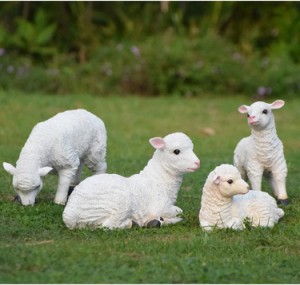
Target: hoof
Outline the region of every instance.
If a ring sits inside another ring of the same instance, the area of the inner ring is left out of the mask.
[[[157,220],[153,220],[149,222],[148,221],[147,228],[160,228],[161,224],[161,222]]]
[[[140,227],[139,224],[134,221],[132,221],[132,228],[139,228]]]
[[[76,186],[70,186],[68,192],[68,196],[70,196],[73,191],[75,187]]]
[[[22,204],[21,199],[19,195],[16,195],[13,200],[14,203],[17,203]]]
[[[277,202],[278,205],[281,206],[285,206],[289,204],[289,200],[287,199],[278,199]]]

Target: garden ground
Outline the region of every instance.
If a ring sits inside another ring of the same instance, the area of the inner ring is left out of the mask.
[[[1,111],[0,116],[0,160],[15,164],[21,149],[33,126],[37,123],[67,109],[84,108],[102,118],[106,125],[108,134],[108,147],[107,152],[108,172],[127,176],[139,172],[146,164],[154,151],[147,140],[155,136],[162,136],[179,130],[190,136],[194,143],[194,149],[201,161],[201,168],[197,172],[186,175],[176,204],[184,210],[183,221],[177,224],[158,229],[138,228],[112,231],[98,230],[79,230],[71,231],[64,226],[61,215],[64,207],[52,203],[58,178],[54,174],[44,178],[44,188],[38,196],[35,207],[24,207],[12,202],[14,195],[11,183],[11,178],[4,170],[0,170],[0,217],[1,221],[0,234],[0,283],[300,283],[299,262],[300,246],[300,196],[299,175],[300,145],[298,120],[300,99],[295,98],[287,99],[283,109],[275,111],[277,131],[285,147],[285,153],[289,171],[287,181],[287,188],[291,203],[285,209],[285,216],[273,229],[247,228],[243,231],[221,230],[205,233],[199,228],[198,215],[200,205],[201,189],[208,174],[214,167],[222,163],[231,163],[235,146],[239,140],[250,133],[245,116],[238,113],[237,108],[240,104],[251,104],[251,98],[242,96],[226,96],[194,98],[164,97],[159,98],[115,97],[100,98],[85,94],[73,96],[28,95],[11,92],[0,94]],[[271,193],[265,182],[263,188]],[[84,176],[89,176],[89,172],[85,169]]]

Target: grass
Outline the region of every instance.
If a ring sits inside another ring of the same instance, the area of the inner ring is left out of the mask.
[[[287,99],[286,106],[276,112],[277,131],[285,146],[285,153],[289,171],[287,182],[287,188],[292,203],[285,208],[285,217],[272,229],[248,229],[238,232],[231,230],[218,230],[206,234],[199,228],[198,215],[200,204],[200,189],[210,171],[219,164],[232,162],[233,151],[237,142],[249,133],[245,118],[236,111],[237,107],[244,103],[251,103],[251,99],[244,97],[232,97],[180,98],[176,97],[162,98],[117,97],[99,98],[87,95],[67,96],[26,95],[11,92],[0,94],[1,111],[0,116],[0,160],[15,164],[21,149],[33,126],[39,121],[45,120],[60,111],[75,108],[86,108],[100,117],[105,121],[108,133],[108,172],[130,175],[141,170],[152,155],[153,151],[147,140],[155,136],[163,136],[174,131],[183,131],[191,137],[195,146],[195,153],[201,158],[201,167],[199,171],[186,175],[177,201],[178,206],[184,210],[184,220],[180,223],[158,229],[137,229],[109,231],[69,230],[64,226],[61,216],[64,207],[52,203],[58,178],[53,175],[45,176],[43,189],[37,198],[35,207],[25,207],[12,203],[14,195],[11,183],[11,177],[1,168],[0,173],[0,283],[286,283],[300,283],[300,222],[299,173],[300,147],[298,119],[300,98]],[[216,134],[208,137],[204,128],[213,128]],[[264,183],[265,190],[270,191],[269,187]],[[83,176],[88,176],[89,172],[85,170]]]

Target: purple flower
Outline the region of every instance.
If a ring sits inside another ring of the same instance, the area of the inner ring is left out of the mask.
[[[0,56],[6,55],[5,54],[5,49],[4,48],[0,48]]]
[[[263,97],[272,93],[272,88],[268,87],[266,87],[260,86],[257,90],[257,94],[262,97]]]
[[[140,56],[140,49],[136,46],[132,46],[131,48],[131,52],[136,56],[138,56],[136,57]]]

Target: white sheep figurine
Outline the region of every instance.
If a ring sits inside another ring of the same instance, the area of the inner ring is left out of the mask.
[[[178,215],[182,213],[181,209],[175,205],[177,197],[182,181],[184,173],[193,172],[197,170],[200,166],[200,162],[193,150],[193,144],[189,137],[182,133],[171,133],[164,138],[156,137],[149,140],[150,144],[156,149],[153,156],[143,170],[138,174],[133,175],[129,177],[125,177],[115,174],[102,174],[93,176],[84,180],[75,188],[68,201],[63,213],[63,220],[66,226],[71,229],[78,228],[91,228],[89,229],[101,228],[116,229],[131,228],[133,224],[142,227],[159,227],[164,224],[176,223],[182,220]]]
[[[245,228],[245,221],[248,220],[252,226],[273,227],[275,223],[277,223],[280,218],[284,216],[284,211],[277,206],[275,199],[265,192],[249,190],[249,186],[241,177],[240,173],[237,168],[229,164],[222,164],[214,169],[209,175],[203,188],[201,203],[201,208],[199,214],[199,218],[200,224],[203,229],[208,231],[217,228],[230,228],[238,230]]]
[[[80,181],[80,177],[83,165],[85,165],[96,174],[105,173],[107,167],[105,158],[106,154],[106,142],[107,138],[105,126],[102,120],[86,110],[80,109],[76,110],[71,110],[60,113],[49,119],[43,122],[38,123],[33,129],[21,151],[20,155],[15,167],[9,163],[3,162],[4,169],[13,176],[13,186],[20,198],[23,205],[34,205],[36,196],[42,188],[42,177],[46,175],[54,168],[58,173],[59,178],[58,182],[58,186],[54,202],[58,204],[66,204],[69,187],[77,185]]]
[[[240,170],[243,180],[249,178],[252,188],[256,190],[261,190],[262,177],[265,176],[268,180],[279,205],[288,205],[288,199],[285,182],[287,174],[287,167],[284,155],[282,141],[277,137],[275,122],[272,110],[274,109],[278,109],[284,106],[285,102],[281,100],[277,100],[271,104],[259,101],[254,103],[250,106],[243,105],[238,108],[239,113],[247,113],[248,119],[248,123],[251,129],[251,136],[242,139],[238,144],[234,152],[234,165]]]

